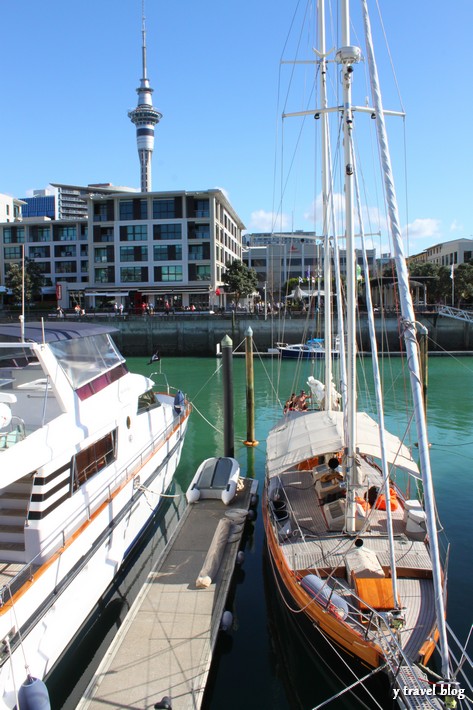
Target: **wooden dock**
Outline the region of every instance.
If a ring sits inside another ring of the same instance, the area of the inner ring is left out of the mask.
[[[170,699],[173,710],[193,710],[200,707],[234,571],[243,532],[243,525],[233,525],[217,572],[209,588],[197,588],[196,583],[220,521],[225,517],[238,516],[238,511],[248,512],[253,494],[257,492],[257,482],[252,479],[240,479],[244,484],[228,507],[219,500],[203,500],[188,506],[170,543],[158,566],[152,571],[131,609],[78,706],[78,710],[94,710],[116,708],[132,708],[138,710],[153,708],[166,697]]]

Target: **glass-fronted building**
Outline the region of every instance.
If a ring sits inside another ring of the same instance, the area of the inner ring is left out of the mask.
[[[222,192],[216,189],[196,192],[178,191],[157,193],[115,192],[90,192],[87,197],[87,216],[83,219],[51,220],[46,217],[24,219],[18,214],[16,221],[0,224],[1,253],[0,257],[1,283],[5,284],[5,277],[11,264],[21,261],[23,253],[39,265],[45,279],[43,297],[59,303],[63,308],[73,308],[78,304],[86,310],[106,308],[116,303],[130,309],[150,308],[154,310],[195,308],[200,309],[215,309],[225,305],[221,279],[227,262],[242,258],[242,232],[244,225]]]

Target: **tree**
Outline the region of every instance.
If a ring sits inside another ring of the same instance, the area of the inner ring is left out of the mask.
[[[473,265],[469,263],[464,263],[456,266],[454,270],[454,276],[453,283],[456,303],[460,306],[463,303],[470,303],[473,299]]]
[[[421,283],[426,284],[427,294],[427,299],[429,303],[439,303],[447,299],[451,290],[450,269],[446,267],[435,264],[431,262],[412,264],[409,268],[409,274],[411,279],[415,281],[418,276]]]
[[[256,271],[248,267],[239,260],[233,260],[235,261],[226,263],[226,270],[222,277],[222,279],[228,291],[234,294],[237,306],[242,297],[250,296],[256,289],[258,280]]]
[[[24,263],[24,294],[26,303],[30,303],[34,298],[41,296],[41,288],[44,284],[44,277],[38,264],[32,260],[25,258]],[[5,283],[6,287],[11,289],[14,297],[14,302],[22,302],[23,279],[22,268],[21,264],[14,263],[10,265],[5,277]]]

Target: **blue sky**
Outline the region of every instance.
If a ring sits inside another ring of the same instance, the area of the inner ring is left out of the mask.
[[[273,217],[280,199],[281,109],[279,77],[293,72],[287,65],[280,67],[281,56],[293,59],[300,18],[307,6],[294,0],[268,0],[231,2],[173,3],[146,0],[148,69],[155,105],[164,115],[157,128],[153,165],[153,190],[223,188],[249,232],[275,228],[313,230],[312,205],[317,199],[317,181],[310,150],[295,158],[278,220]],[[82,0],[81,4],[50,0],[47,4],[24,0],[20,10],[14,0],[3,0],[1,56],[3,105],[0,114],[2,144],[0,192],[20,197],[51,182],[76,183],[106,182],[139,187],[139,169],[134,128],[126,113],[136,105],[136,91],[141,75],[141,0]],[[473,3],[469,0],[455,0],[444,11],[428,0],[379,0],[405,112],[407,172],[401,166],[404,149],[404,130],[396,126],[394,165],[401,167],[401,222],[409,227],[408,251],[412,254],[440,241],[473,236],[472,142],[471,51],[473,28]],[[301,56],[309,56],[313,39],[307,30],[301,36]],[[294,71],[294,80],[308,93],[306,69]],[[380,74],[387,68],[386,57],[381,51]],[[294,14],[294,32],[283,51]],[[394,98],[393,82],[389,80],[388,99]],[[293,99],[290,110],[301,109]]]

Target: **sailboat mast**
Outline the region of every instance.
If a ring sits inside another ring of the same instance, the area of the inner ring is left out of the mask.
[[[368,63],[373,100],[376,116],[376,125],[383,171],[389,218],[392,236],[399,290],[404,336],[414,408],[426,512],[427,516],[427,529],[431,554],[433,579],[435,594],[435,604],[442,663],[442,672],[445,678],[450,678],[448,643],[445,619],[445,610],[435,508],[435,503],[428,445],[427,431],[416,332],[415,316],[409,286],[409,281],[405,257],[387,136],[384,117],[384,112],[372,43],[371,29],[366,0],[361,0],[364,20]]]
[[[358,47],[350,46],[349,0],[341,0],[341,26],[342,46],[337,50],[336,59],[340,66],[343,89],[343,124],[344,146],[346,237],[347,301],[347,400],[348,404],[347,423],[346,478],[347,483],[346,530],[349,534],[355,534],[355,487],[357,483],[356,450],[356,328],[355,320],[356,312],[356,291],[354,208],[354,176],[351,133],[353,124],[352,103],[352,87],[353,65],[360,61],[361,53]]]
[[[328,104],[326,79],[327,74],[325,26],[325,0],[318,0],[318,48],[320,56],[320,100],[322,111],[321,139],[322,143],[322,191],[323,213],[324,263],[324,337],[325,359],[325,409],[329,411],[332,407],[332,315],[331,292],[331,267],[329,229],[329,191],[330,187],[329,172],[329,156],[328,143],[329,137],[327,108]]]

